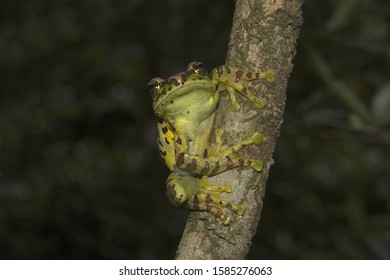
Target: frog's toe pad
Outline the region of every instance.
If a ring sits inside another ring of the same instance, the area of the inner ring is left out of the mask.
[[[262,169],[262,162],[258,160],[256,160],[248,162],[248,165],[252,168],[258,172],[260,172]]]
[[[239,111],[241,107],[239,103],[235,101],[233,102],[232,100],[231,104],[231,108],[233,112],[235,112]]]
[[[254,99],[254,103],[256,108],[261,109],[266,105],[266,100],[264,98],[260,98],[256,97]]]
[[[261,144],[263,140],[263,138],[262,134],[258,133],[260,132],[255,132],[257,133],[254,133],[252,137],[253,143],[254,144]]]
[[[273,82],[275,80],[275,76],[276,76],[274,71],[273,70],[269,70],[263,73],[261,73],[261,78],[263,78],[267,80],[269,82]]]

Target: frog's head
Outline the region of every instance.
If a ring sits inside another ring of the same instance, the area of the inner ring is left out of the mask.
[[[185,98],[186,95],[188,99],[193,97],[189,97],[188,93],[207,87],[210,87],[210,80],[205,65],[201,62],[194,61],[189,64],[186,71],[170,77],[167,79],[155,78],[150,80],[147,87],[153,100],[153,109],[157,116],[163,115],[164,111],[168,110],[172,111],[172,107],[178,107],[182,105],[180,100]],[[182,102],[186,101],[188,103],[189,100],[182,100]]]

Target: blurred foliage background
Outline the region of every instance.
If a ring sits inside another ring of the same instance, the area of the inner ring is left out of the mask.
[[[210,68],[224,63],[234,8],[234,1],[192,1],[90,0],[28,1],[1,0],[0,8],[0,258],[5,259],[171,259],[179,242],[188,212],[170,207],[164,196],[165,182],[168,172],[160,159],[155,142],[155,121],[146,87],[148,80],[156,76],[166,77],[183,70],[191,60],[204,61]],[[306,0],[303,7],[304,24],[301,30],[293,74],[289,83],[286,113],[269,180],[261,223],[248,258],[256,259],[390,259],[390,136],[390,2],[354,0]]]

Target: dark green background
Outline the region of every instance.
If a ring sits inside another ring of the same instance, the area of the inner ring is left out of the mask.
[[[179,242],[188,212],[170,207],[164,196],[167,170],[160,159],[155,142],[155,122],[146,85],[149,79],[156,76],[166,77],[183,70],[191,60],[203,60],[210,68],[224,63],[234,7],[233,1],[180,1],[90,0],[56,1],[43,0],[29,1],[1,0],[0,8],[0,258],[5,259],[171,259]],[[304,23],[300,36],[294,70],[289,83],[286,113],[269,180],[261,224],[248,257],[254,259],[390,259],[390,162],[389,158],[390,70],[390,5],[388,1],[365,1],[361,0],[325,1],[306,0],[304,6]]]

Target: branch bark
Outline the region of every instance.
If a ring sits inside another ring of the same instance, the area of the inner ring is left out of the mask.
[[[243,216],[233,220],[229,226],[224,226],[209,214],[200,212],[191,212],[176,254],[176,259],[243,259],[248,253],[252,238],[255,234],[260,218],[269,170],[273,162],[272,157],[282,120],[285,105],[287,82],[292,69],[292,60],[295,54],[295,47],[300,25],[302,24],[301,7],[303,0],[236,0],[236,4],[226,64],[243,70],[260,71],[274,70],[276,74],[275,82],[271,85],[261,81],[252,83],[252,91],[267,99],[267,106],[260,110],[254,110],[243,98],[239,100],[242,105],[240,112],[232,112],[227,96],[222,96],[215,124],[215,126],[224,128],[224,144],[231,145],[238,141],[245,135],[249,136],[255,131],[261,132],[266,140],[258,147],[251,146],[244,149],[241,154],[245,158],[255,159],[260,158],[263,162],[263,171],[259,173],[248,169],[234,169],[210,178],[210,182],[218,184],[232,184],[234,191],[226,196],[229,200],[246,206],[246,211]]]

